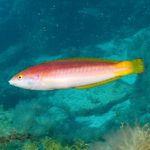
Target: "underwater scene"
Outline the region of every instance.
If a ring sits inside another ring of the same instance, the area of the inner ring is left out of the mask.
[[[0,0],[0,82],[0,150],[150,150],[150,0],[117,0],[115,1],[107,0],[7,0]]]

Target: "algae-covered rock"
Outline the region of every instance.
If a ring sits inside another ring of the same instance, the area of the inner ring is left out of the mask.
[[[87,111],[88,110],[93,110],[99,108],[99,110],[103,109],[103,108],[112,103],[114,103],[127,95],[132,92],[132,87],[126,84],[125,84],[118,81],[111,83],[104,86],[89,89],[81,90],[74,89],[63,91],[64,90],[58,91],[56,92],[54,96],[50,97],[50,99],[53,105],[61,107],[71,113],[77,112],[78,113],[83,113]]]
[[[143,108],[147,107],[148,112],[148,103],[146,99],[146,95],[142,97],[142,101],[138,95],[142,92],[136,92],[136,96],[134,91],[141,89],[144,86],[146,92],[148,88],[145,83],[146,77],[148,82],[149,78],[149,74],[146,70],[145,74],[136,76],[134,83],[132,79],[127,82],[121,79],[105,85],[83,90],[77,89],[57,90],[53,91],[41,92],[37,92],[38,94],[37,98],[31,98],[31,100],[22,102],[22,101],[17,105],[13,114],[14,118],[13,125],[21,131],[28,131],[37,135],[44,135],[53,134],[54,137],[62,137],[62,139],[73,139],[77,137],[82,137],[83,134],[85,139],[89,139],[92,137],[97,137],[110,129],[110,126],[114,127],[118,126],[123,122],[134,122],[134,117],[136,113],[139,118],[142,116],[142,112]],[[134,59],[138,57],[142,56],[146,59],[146,63],[148,63],[149,52],[143,56],[143,51],[148,49],[148,40],[142,40],[149,36],[149,28],[147,28],[130,37],[123,39],[111,41],[107,43],[100,43],[97,49],[105,50],[104,56],[110,58],[113,53],[117,60],[127,59]],[[77,132],[73,133],[71,131],[72,129]],[[147,66],[146,69],[150,69]],[[84,134],[85,132],[90,134]],[[141,44],[137,46],[137,44]]]
[[[47,150],[51,150],[49,149],[54,150],[62,150],[63,149],[62,145],[58,142],[52,139],[47,137],[48,138],[46,138],[41,141],[42,143],[43,149]]]
[[[10,111],[5,111],[3,108],[3,106],[0,106],[0,137],[6,136],[10,134],[14,131],[15,131],[15,127],[12,126],[13,118],[12,117],[12,113],[14,112]]]
[[[92,129],[96,128],[100,128],[98,129],[103,130],[104,127],[111,121],[112,121],[113,118],[114,120],[115,114],[114,112],[109,112],[100,116],[93,116],[95,115],[82,117],[77,117],[76,120],[78,123],[83,124],[87,127],[88,126],[90,128],[94,128]]]
[[[50,129],[57,126],[62,124],[63,123],[64,123],[67,118],[67,112],[66,114],[64,110],[57,107],[54,107],[50,108],[50,109],[45,112],[47,113],[42,114],[36,118],[36,123],[42,126],[45,126],[45,128]]]
[[[39,150],[39,148],[37,144],[38,143],[30,142],[29,141],[27,142],[23,145],[22,150]]]

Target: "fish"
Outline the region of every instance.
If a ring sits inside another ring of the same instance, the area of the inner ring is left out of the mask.
[[[139,58],[133,60],[115,61],[96,58],[66,58],[64,59],[60,59],[46,62],[32,66],[18,73],[9,80],[10,85],[30,90],[46,90],[65,89],[70,88],[85,89],[103,85],[121,78],[122,77],[133,74],[138,74],[143,72],[144,70],[144,64],[143,60]]]

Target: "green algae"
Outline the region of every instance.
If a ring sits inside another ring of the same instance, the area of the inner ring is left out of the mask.
[[[66,144],[62,143],[55,139],[53,139],[49,137],[42,137],[44,138],[26,139],[22,139],[24,140],[20,139],[20,140],[16,138],[12,139],[14,140],[10,139],[2,143],[0,140],[0,149],[5,150],[12,150],[16,149],[15,150],[19,148],[19,150],[21,149],[22,150],[88,150],[88,143],[87,145],[84,141],[80,140],[76,140],[74,143],[70,144]],[[11,137],[10,135],[9,137]]]
[[[27,142],[22,146],[22,150],[39,150],[38,145],[37,143],[33,142]]]

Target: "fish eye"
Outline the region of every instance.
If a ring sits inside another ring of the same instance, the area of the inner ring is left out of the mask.
[[[18,75],[18,80],[20,80],[24,77],[22,75]]]

